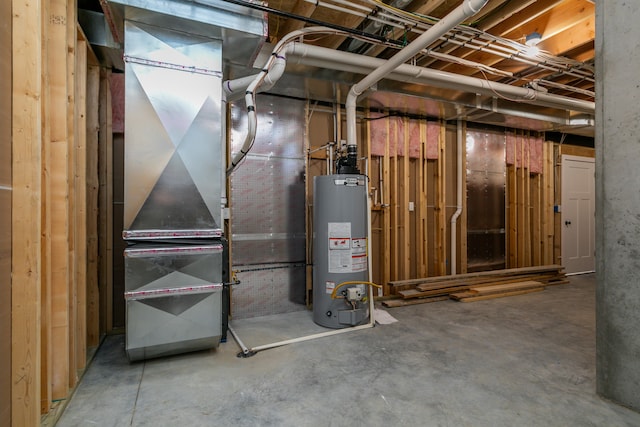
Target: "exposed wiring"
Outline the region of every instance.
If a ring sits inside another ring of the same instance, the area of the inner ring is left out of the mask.
[[[457,25],[444,40],[452,42],[455,39],[462,39],[461,46],[466,46],[475,50],[486,51],[492,54],[491,50],[486,49],[487,45],[496,43],[505,45],[511,50],[516,50],[515,54],[510,52],[512,59],[521,60],[522,52],[526,51],[526,47],[520,42],[497,36],[494,36],[471,26],[480,22],[480,20],[468,25]],[[559,69],[567,71],[574,67],[587,68],[592,75],[593,69],[589,65],[569,58],[561,57],[557,57],[542,51],[534,56],[538,59],[530,65],[539,65],[552,64]],[[368,0],[380,8],[410,21],[416,24],[423,24],[432,25],[439,21],[437,18],[430,17],[402,10],[386,4],[379,0]],[[485,39],[484,46],[467,45],[467,44],[479,39]],[[425,53],[430,56],[434,52],[431,50]],[[450,60],[452,57],[439,59]],[[421,27],[421,31],[429,28]],[[402,36],[406,38],[406,31]]]
[[[512,77],[514,76],[512,72],[504,71],[479,63],[456,57],[451,55],[435,52],[431,49],[426,52],[426,54],[437,59],[441,59],[445,61],[462,65],[492,74],[501,76],[506,77]]]
[[[522,103],[526,101],[523,100],[517,99],[507,97],[497,92],[492,86],[492,81],[490,81],[484,71],[485,70],[479,69],[484,78],[487,83],[489,89],[498,97],[505,100],[518,103]],[[536,91],[532,89],[531,88],[532,96],[527,99],[528,100],[533,100],[537,99],[537,91]]]
[[[322,26],[343,32],[354,37],[363,37],[368,40],[377,40],[383,42],[389,41],[386,39],[378,35],[369,33],[359,30],[334,24],[295,14],[278,10],[264,5],[243,0],[222,0],[225,2],[240,5],[245,7],[270,13],[276,15],[297,20],[318,26]],[[202,4],[207,4],[206,2],[202,2]],[[201,3],[200,1],[196,1],[197,3]]]
[[[394,7],[390,5],[384,3],[380,0],[368,0],[372,3],[384,10],[402,17],[411,20],[416,23],[422,23],[433,24],[438,23],[439,19],[423,15],[417,14]]]
[[[278,34],[278,31],[280,27],[280,23],[281,17],[277,15],[275,15],[276,24],[275,29],[276,30],[272,33],[274,34]],[[277,9],[281,9],[283,0],[280,0],[278,4]]]
[[[335,9],[335,4],[345,5],[344,13],[366,14],[367,19],[383,24],[382,33],[375,34],[359,29],[349,28],[297,15],[244,0],[224,0],[224,1],[271,13],[283,17],[300,20],[311,24],[320,25],[344,32],[346,36],[372,43],[398,49],[409,41],[408,32],[419,34],[428,29],[440,19],[407,11],[385,4],[380,0],[368,0],[372,8],[346,0],[334,0],[316,1],[317,6]],[[443,48],[448,43],[495,55],[501,58],[515,60],[537,68],[551,71],[561,75],[566,75],[594,82],[594,67],[590,64],[564,57],[558,57],[543,51],[533,55],[527,54],[527,48],[518,41],[492,35],[472,26],[486,18],[486,16],[469,25],[459,24],[445,36],[441,37],[442,42],[438,49]],[[423,56],[484,70],[488,73],[509,77],[520,80],[531,81],[525,76],[514,76],[510,73],[470,61],[430,49],[422,53]],[[584,95],[590,95],[582,91],[575,91]],[[400,40],[394,40],[395,34],[399,36]],[[396,29],[389,32],[390,27]]]

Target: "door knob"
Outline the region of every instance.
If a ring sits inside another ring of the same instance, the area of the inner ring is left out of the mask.
[[[565,222],[565,226],[567,226],[571,225],[571,221],[570,220],[566,220]]]

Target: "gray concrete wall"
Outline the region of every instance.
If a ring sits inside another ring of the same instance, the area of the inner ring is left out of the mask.
[[[640,411],[640,71],[640,10],[636,1],[596,1],[596,68],[597,72],[596,95],[596,194],[597,314],[597,391],[604,397]]]
[[[1,1],[0,6],[0,77],[0,132],[0,426],[10,426],[11,390],[10,376],[11,372],[11,226],[11,91],[11,5],[11,1]]]

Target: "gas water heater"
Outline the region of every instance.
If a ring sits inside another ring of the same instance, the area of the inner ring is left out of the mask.
[[[341,328],[359,325],[367,322],[369,317],[368,290],[364,283],[368,281],[368,229],[366,177],[359,174],[346,173],[314,177],[313,232],[313,317],[315,323],[330,328]]]

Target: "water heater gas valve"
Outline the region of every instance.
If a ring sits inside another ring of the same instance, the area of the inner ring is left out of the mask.
[[[349,287],[351,288],[347,288],[347,292],[346,299],[349,301],[360,301],[364,298],[364,293],[362,289],[358,287]]]

